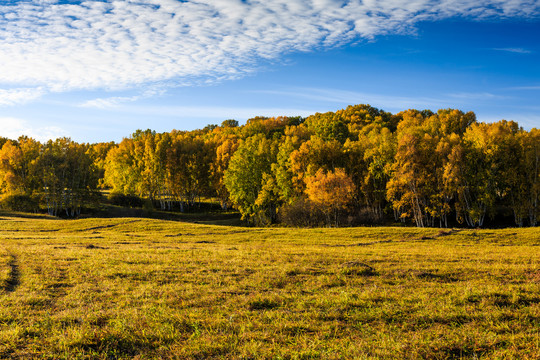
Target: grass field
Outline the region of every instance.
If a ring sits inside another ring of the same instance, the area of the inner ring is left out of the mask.
[[[271,359],[391,359],[414,358],[439,359],[540,359],[540,229],[470,230],[450,230],[403,228],[302,229],[229,227],[135,218],[67,220],[0,216],[0,358],[108,359],[125,358],[148,359],[266,358]]]

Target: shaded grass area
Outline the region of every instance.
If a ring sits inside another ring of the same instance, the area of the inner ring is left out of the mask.
[[[198,208],[197,205],[185,212],[175,211],[163,211],[156,208],[148,209],[137,207],[133,208],[108,204],[103,203],[96,207],[91,209],[86,209],[86,217],[101,218],[116,218],[129,217],[176,221],[229,226],[246,226],[245,222],[241,220],[241,214],[235,210],[226,211],[219,209],[208,209],[209,205],[206,202],[202,208]]]
[[[304,229],[228,227],[137,218],[63,220],[1,216],[0,226],[0,358],[102,359],[121,358],[157,359],[164,358],[340,359],[344,358],[377,359],[427,358],[436,359],[480,358],[537,359],[540,355],[540,235],[539,229],[525,229],[440,231],[436,229],[392,228]]]

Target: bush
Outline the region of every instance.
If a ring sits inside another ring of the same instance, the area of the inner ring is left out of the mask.
[[[109,200],[112,205],[115,205],[125,207],[132,207],[130,208],[138,207],[142,207],[144,202],[139,196],[133,195],[127,195],[119,193],[114,193],[109,196]]]
[[[279,209],[278,216],[280,222],[288,226],[303,227],[313,227],[325,224],[326,218],[323,212],[311,202],[307,199],[301,198],[289,205],[284,205]]]
[[[4,197],[0,203],[1,207],[8,210],[24,212],[39,212],[39,201],[34,197],[30,195],[9,195]]]

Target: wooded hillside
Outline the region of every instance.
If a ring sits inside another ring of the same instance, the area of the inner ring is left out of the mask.
[[[367,105],[355,105],[342,110],[306,117],[254,117],[241,127],[236,120],[226,120],[220,126],[210,125],[201,130],[160,133],[139,130],[119,143],[79,144],[65,138],[43,144],[24,136],[16,140],[0,139],[0,189],[4,206],[24,210],[46,209],[51,215],[77,216],[86,203],[93,201],[99,189],[111,189],[110,193],[142,197],[161,209],[185,211],[194,205],[201,196],[219,198],[223,208],[236,207],[245,219],[259,226],[277,222],[303,226],[373,224],[392,218],[396,221],[413,221],[418,227],[460,225],[480,228],[489,216],[512,214],[516,226],[537,226],[540,215],[540,132],[536,127],[527,132],[515,122],[502,120],[496,123],[478,123],[474,113],[448,109],[436,112],[412,110],[392,114]]]

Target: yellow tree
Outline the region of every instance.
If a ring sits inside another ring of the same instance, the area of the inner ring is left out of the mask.
[[[40,186],[44,196],[49,215],[59,215],[59,211],[64,211],[66,216],[74,216],[80,214],[82,206],[91,201],[96,190],[98,181],[96,172],[93,165],[93,160],[88,152],[89,145],[76,143],[67,138],[59,138],[54,141],[50,140],[45,144],[36,160],[36,171],[39,176]]]
[[[23,153],[19,146],[9,139],[3,146],[0,151],[0,186],[1,192],[4,196],[9,195],[21,194],[27,192],[24,179],[25,175],[23,161]]]
[[[536,226],[540,220],[540,129],[533,128],[520,139],[520,143],[523,151],[523,170],[526,175],[526,188],[528,208],[529,222],[530,226]]]
[[[396,140],[395,135],[387,128],[374,124],[364,127],[363,132],[359,133],[357,141],[347,140],[344,146],[344,150],[347,156],[347,172],[354,181],[356,189],[356,201],[359,206],[368,210],[374,220],[380,220],[383,216],[383,209],[386,203],[386,185],[389,179],[390,167],[394,160],[396,144]]]
[[[215,156],[215,149],[212,143],[204,141],[202,137],[194,134],[179,132],[173,132],[171,146],[167,149],[166,162],[167,176],[168,186],[174,195],[178,199],[182,212],[186,206],[193,206],[198,197],[209,192],[210,176],[210,168]]]
[[[112,148],[108,153],[105,162],[104,184],[112,189],[112,193],[117,193],[129,195],[140,195],[138,190],[141,176],[142,169],[139,167],[139,163],[136,159],[135,154],[136,149],[134,140],[130,138],[124,138],[117,146]]]
[[[336,167],[335,171],[330,171],[326,172],[321,168],[312,176],[306,177],[306,193],[310,201],[320,208],[326,215],[329,223],[333,222],[337,227],[339,224],[339,214],[351,204],[354,194],[354,184],[351,178],[346,174],[344,170]]]
[[[103,189],[107,187],[104,182],[105,170],[106,159],[109,151],[116,146],[115,142],[105,142],[103,143],[99,143],[91,144],[88,150],[88,154],[90,155],[93,160],[93,163],[98,174],[99,182],[99,187]]]
[[[459,110],[455,109],[442,109],[437,112],[438,124],[438,128],[441,133],[448,135],[453,133],[460,135],[464,134],[468,127],[475,123],[476,123],[476,116],[474,112],[469,112],[465,113]]]
[[[486,215],[494,215],[497,200],[503,200],[511,194],[512,173],[519,170],[512,169],[514,163],[518,160],[517,147],[514,139],[519,130],[517,123],[503,120],[496,123],[475,123],[468,127],[464,134],[462,144],[452,150],[451,161],[446,172],[449,176],[448,180],[457,193],[456,204],[456,209],[459,219],[463,220],[469,226],[474,227],[483,226]]]
[[[418,227],[434,226],[438,219],[439,226],[448,226],[448,215],[451,211],[451,204],[455,197],[456,191],[455,179],[458,173],[463,167],[455,161],[462,161],[456,156],[465,154],[461,147],[461,136],[476,120],[474,113],[464,113],[458,110],[447,109],[439,110],[437,114],[427,111],[408,110],[399,114],[402,119],[398,125],[397,134],[398,145],[394,163],[392,167],[392,177],[387,186],[387,195],[389,200],[393,202],[394,209],[402,213],[401,217],[413,217]],[[449,165],[451,157],[455,163]]]
[[[397,133],[397,148],[394,162],[392,166],[391,178],[387,184],[387,194],[388,200],[392,201],[394,208],[401,213],[401,217],[412,217],[418,227],[433,226],[434,222],[433,209],[434,205],[438,203],[437,178],[435,170],[438,162],[434,158],[436,147],[440,138],[429,130],[434,127],[428,119],[435,123],[436,118],[432,116],[426,118],[420,111],[410,110],[403,114],[403,120],[399,123]]]
[[[167,152],[171,145],[172,141],[170,133],[163,133],[161,134],[156,134],[155,139],[155,147],[150,158],[151,158],[151,162],[148,166],[152,169],[152,173],[155,180],[155,184],[156,198],[159,202],[162,211],[166,209],[171,210],[173,201],[172,194],[167,181]]]
[[[36,159],[39,155],[40,151],[42,145],[34,139],[23,136],[16,141],[7,140],[0,150],[0,188],[2,193],[6,195],[19,194],[31,195],[34,191],[38,190],[39,185],[35,176]]]
[[[505,171],[509,187],[509,192],[510,204],[513,210],[516,225],[523,226],[525,219],[528,219],[530,226],[536,226],[540,216],[540,129],[533,128],[529,132],[521,130],[515,135],[513,144],[516,148],[517,155],[512,163],[508,163],[505,167]]]
[[[304,126],[288,126],[285,131],[285,135],[280,141],[279,147],[277,155],[276,163],[272,164],[272,172],[275,178],[275,185],[281,201],[286,204],[291,204],[296,201],[299,197],[303,195],[303,191],[305,184],[300,180],[298,175],[293,168],[293,158],[291,155],[298,150],[305,141],[310,138],[310,134]],[[299,156],[295,160],[300,160]],[[295,154],[300,155],[300,153]]]
[[[224,182],[224,174],[229,165],[230,160],[238,148],[239,144],[238,138],[234,135],[229,135],[219,140],[221,143],[216,147],[215,154],[215,160],[212,162],[211,167],[212,184],[215,192],[221,203],[222,209],[226,210],[229,205],[229,193]]]
[[[349,131],[346,120],[342,119],[342,117],[332,112],[328,112],[323,114],[317,113],[306,118],[305,123],[308,129],[314,133],[318,137],[324,140],[335,140],[344,143],[349,136]]]
[[[313,136],[307,141],[302,143],[298,150],[293,151],[290,155],[291,169],[294,174],[293,181],[298,191],[303,191],[305,187],[305,177],[312,176],[320,169],[327,171],[333,171],[339,167],[344,168],[346,157],[344,153],[342,144],[336,140],[325,140],[318,136]]]

